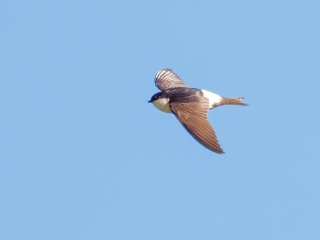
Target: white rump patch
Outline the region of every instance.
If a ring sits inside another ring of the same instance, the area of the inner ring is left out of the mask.
[[[209,101],[209,107],[212,108],[216,105],[219,105],[221,103],[222,99],[222,97],[216,94],[205,90],[201,90],[203,94],[203,96],[207,98]]]

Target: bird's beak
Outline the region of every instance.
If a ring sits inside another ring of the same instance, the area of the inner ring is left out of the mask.
[[[151,103],[153,101],[149,100],[148,103]]]

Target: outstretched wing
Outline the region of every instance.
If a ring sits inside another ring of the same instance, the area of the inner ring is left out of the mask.
[[[172,111],[180,122],[191,135],[201,144],[208,149],[220,154],[224,152],[220,146],[215,133],[213,129],[208,121],[208,116],[207,118],[209,108],[207,99],[200,98],[194,102],[183,102],[185,103],[178,102],[174,102],[170,103],[170,107]]]
[[[163,69],[158,72],[155,77],[155,85],[162,91],[170,88],[181,87],[186,87],[186,86],[182,80],[170,69]]]

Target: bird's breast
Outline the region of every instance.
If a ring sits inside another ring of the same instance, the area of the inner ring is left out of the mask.
[[[170,113],[172,112],[169,105],[169,99],[167,98],[162,98],[158,99],[152,102],[155,107],[164,112]]]

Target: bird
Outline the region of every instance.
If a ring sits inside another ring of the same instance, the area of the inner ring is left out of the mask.
[[[168,68],[166,68],[157,72],[155,76],[155,85],[160,91],[152,96],[148,102],[153,104],[158,110],[168,113],[173,113],[186,130],[190,133],[193,138],[206,148],[218,154],[223,154],[224,152],[219,143],[214,130],[208,120],[208,114],[209,110],[225,105],[236,105],[247,106],[247,104],[243,102],[244,97],[227,98],[206,90],[188,87],[180,77],[172,70]]]

